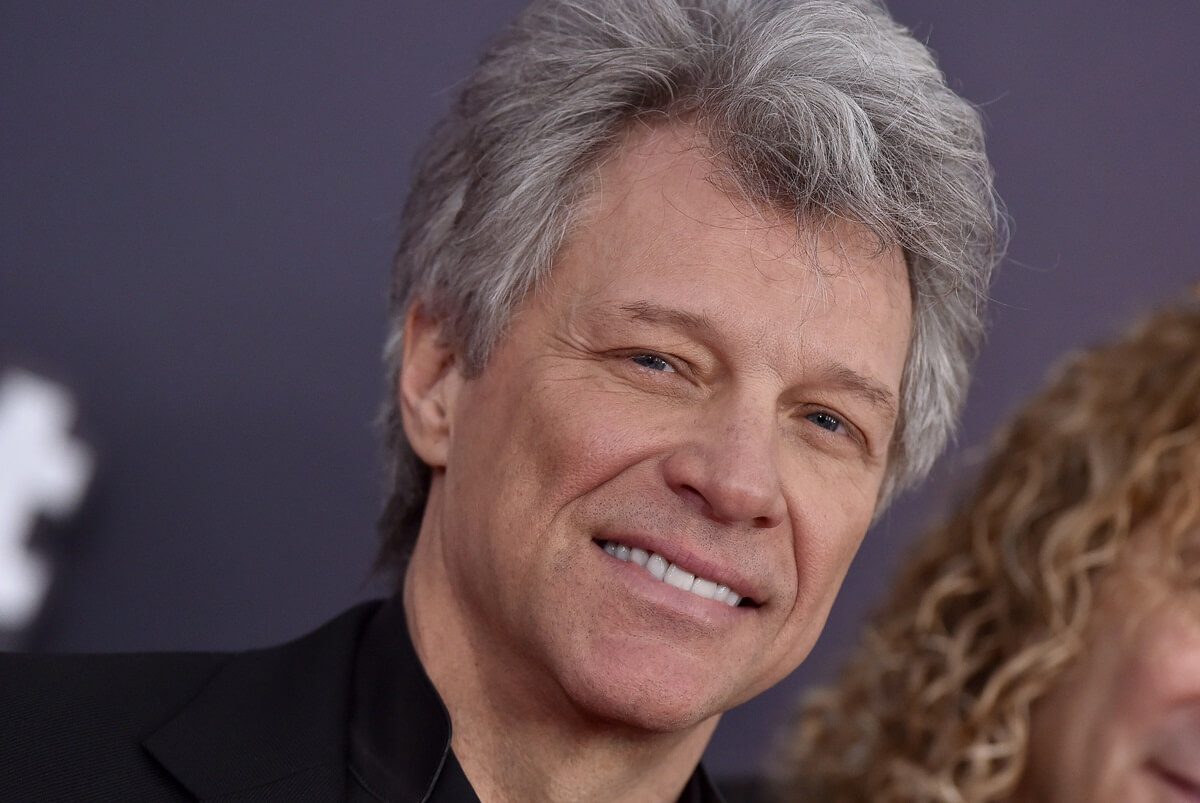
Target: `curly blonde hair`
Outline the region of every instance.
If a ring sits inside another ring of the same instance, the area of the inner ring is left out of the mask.
[[[1022,776],[1029,740],[1031,707],[1084,649],[1097,583],[1124,562],[1133,532],[1152,522],[1166,571],[1185,572],[1200,556],[1180,549],[1183,536],[1200,525],[1200,288],[1191,301],[1155,314],[1122,340],[1070,357],[1055,373],[1050,384],[999,433],[972,495],[919,545],[899,573],[892,590],[836,684],[807,694],[789,733],[776,773],[782,800],[980,802],[1009,800]]]

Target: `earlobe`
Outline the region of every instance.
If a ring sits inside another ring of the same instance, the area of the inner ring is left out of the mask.
[[[449,447],[454,406],[462,381],[455,353],[443,340],[440,322],[430,317],[418,302],[410,307],[406,320],[403,337],[402,365],[396,389],[405,432],[409,442],[416,453],[426,464],[435,469],[445,466]]]

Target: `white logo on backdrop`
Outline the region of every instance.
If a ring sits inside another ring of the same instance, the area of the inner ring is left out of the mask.
[[[24,371],[11,370],[0,377],[0,629],[21,629],[30,623],[38,612],[50,586],[51,570],[48,560],[32,551],[29,543],[39,516],[63,519],[80,504],[91,476],[93,463],[91,452],[69,434],[75,409],[71,397],[61,386]]]

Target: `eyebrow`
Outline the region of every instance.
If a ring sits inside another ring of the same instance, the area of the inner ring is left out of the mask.
[[[898,417],[899,408],[895,394],[882,384],[844,365],[836,363],[824,363],[817,368],[817,372],[828,379],[841,390],[860,398],[894,418]],[[716,326],[708,316],[646,302],[633,302],[619,306],[620,310],[634,320],[671,326],[680,329],[710,333],[716,333]]]
[[[634,320],[657,324],[664,324],[675,328],[703,332],[711,334],[716,332],[716,326],[708,316],[667,307],[647,302],[634,302],[622,305],[618,308]]]
[[[844,391],[861,398],[894,418],[898,417],[899,412],[896,397],[890,390],[879,383],[845,366],[837,364],[830,364],[823,367],[822,372]]]

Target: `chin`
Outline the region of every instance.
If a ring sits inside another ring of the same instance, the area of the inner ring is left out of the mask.
[[[681,733],[695,729],[718,714],[707,707],[702,708],[698,706],[695,699],[679,699],[675,695],[660,693],[661,689],[647,689],[633,690],[626,688],[613,695],[609,689],[593,689],[582,695],[573,695],[576,704],[585,715],[598,720],[648,734],[666,734]]]
[[[652,664],[622,669],[610,666],[591,668],[595,671],[573,672],[562,677],[563,688],[578,710],[586,717],[652,734],[678,733],[691,730],[712,720],[736,703],[723,704],[726,696],[721,693],[716,675],[710,668],[707,672],[691,671],[691,667],[667,668]]]

